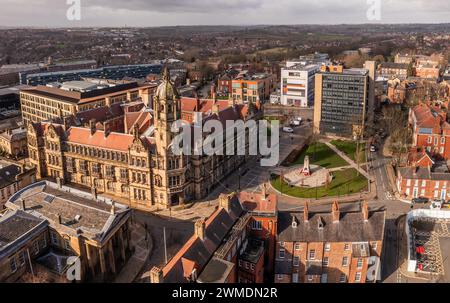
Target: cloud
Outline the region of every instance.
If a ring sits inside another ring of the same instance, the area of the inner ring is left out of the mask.
[[[65,0],[0,0],[0,25],[7,26],[121,26],[125,25],[134,26],[196,25],[236,25],[259,24],[327,24],[350,23],[367,23],[372,21],[367,19],[366,14],[372,0],[217,0],[81,0],[82,20],[77,22],[71,22],[67,20],[66,15],[67,5]],[[427,23],[450,22],[450,1],[434,0],[381,0],[381,19],[379,23]]]

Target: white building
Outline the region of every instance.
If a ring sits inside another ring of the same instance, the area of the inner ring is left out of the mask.
[[[281,99],[280,101],[282,105],[292,105],[302,107],[309,107],[313,106],[314,100],[314,94],[315,74],[320,71],[320,64],[309,64],[305,65],[301,63],[287,62],[286,67],[281,70]]]

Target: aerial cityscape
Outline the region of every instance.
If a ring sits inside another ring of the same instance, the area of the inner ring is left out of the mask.
[[[325,0],[308,8],[304,23],[267,1],[188,1],[132,1],[136,8],[127,8],[128,2],[64,1],[44,13],[39,6],[51,1],[33,1],[23,16],[32,16],[22,23],[12,1],[0,1],[4,9],[0,21],[0,283],[168,283],[197,285],[210,283],[269,284],[273,296],[281,283],[450,283],[450,26],[448,22],[449,4],[419,1],[423,8],[416,23],[403,16],[418,7],[414,3],[402,13],[391,3],[352,0],[345,4]],[[262,15],[260,20],[251,12],[245,22],[215,20],[210,15],[217,11],[217,17],[242,9],[241,14],[253,9]],[[293,8],[297,4],[288,0],[278,3]],[[95,18],[95,12],[105,11],[105,15]],[[267,11],[279,12],[278,20]],[[331,7],[319,17],[324,6]]]

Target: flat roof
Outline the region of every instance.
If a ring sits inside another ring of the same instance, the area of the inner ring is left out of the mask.
[[[92,238],[102,238],[107,232],[115,220],[120,217],[129,210],[127,207],[116,203],[116,210],[114,216],[111,212],[111,206],[112,200],[100,199],[94,199],[91,194],[73,188],[63,187],[59,188],[57,184],[45,181],[32,184],[12,196],[6,204],[6,207],[12,209],[18,209],[22,208],[22,203],[25,202],[25,211],[39,218],[47,219],[50,222],[59,223],[59,216],[63,225],[74,230],[80,230],[86,235]]]
[[[214,257],[208,263],[203,270],[201,274],[197,280],[198,283],[224,283],[232,270],[233,270],[234,264],[225,260]]]

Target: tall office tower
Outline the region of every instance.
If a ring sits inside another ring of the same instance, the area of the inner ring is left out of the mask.
[[[369,89],[369,70],[365,69],[345,69],[341,66],[332,65],[334,66],[322,66],[320,72],[316,74],[315,89],[314,124],[314,132],[318,134],[331,135],[343,137],[355,137],[360,135],[365,123],[368,109]]]

